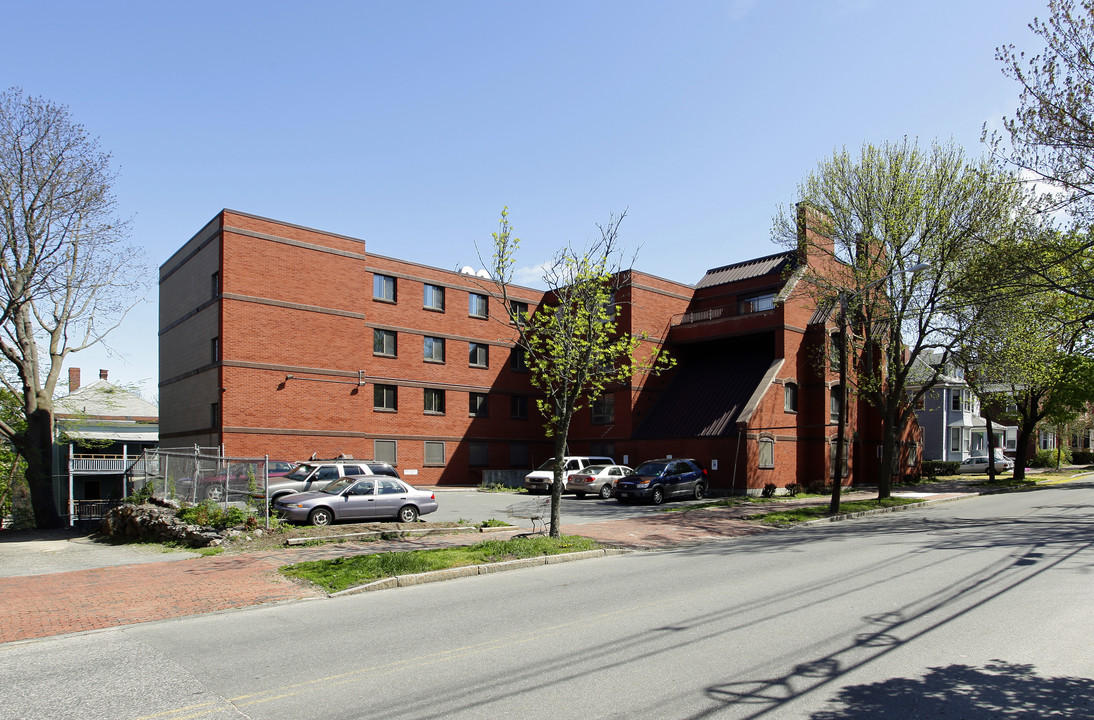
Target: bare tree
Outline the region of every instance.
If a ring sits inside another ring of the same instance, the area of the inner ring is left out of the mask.
[[[53,396],[67,355],[98,343],[119,324],[149,280],[142,255],[127,243],[127,223],[117,217],[110,157],[70,116],[67,107],[11,89],[0,94],[0,309],[0,349],[12,372],[0,374],[0,381],[21,398],[25,428],[0,420],[0,434],[8,439],[27,463],[26,474],[37,526],[52,527],[61,523],[52,488]]]

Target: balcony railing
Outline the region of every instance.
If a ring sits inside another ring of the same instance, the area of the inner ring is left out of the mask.
[[[774,296],[767,295],[746,299],[732,304],[684,314],[678,324],[682,325],[720,319],[724,317],[729,317],[752,314],[774,309]]]
[[[72,472],[77,473],[124,473],[127,469],[128,465],[133,463],[138,458],[108,455],[75,455],[70,458],[70,467]]]

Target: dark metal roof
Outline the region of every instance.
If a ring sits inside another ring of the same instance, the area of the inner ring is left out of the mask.
[[[720,345],[718,351],[694,356],[681,363],[679,371],[634,434],[634,439],[712,437],[736,435],[736,420],[765,375],[773,360],[773,353],[759,350],[752,346],[729,350]]]
[[[696,289],[714,286],[767,275],[783,275],[788,268],[792,268],[796,262],[797,252],[789,251],[708,270],[700,282],[696,285]]]

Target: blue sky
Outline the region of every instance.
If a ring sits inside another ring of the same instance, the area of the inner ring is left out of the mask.
[[[1031,0],[829,0],[458,2],[48,2],[7,6],[0,83],[62,103],[114,157],[120,213],[132,219],[132,239],[156,268],[224,207],[361,238],[371,252],[450,269],[477,264],[474,242],[488,242],[503,205],[523,242],[518,263],[532,269],[565,243],[583,244],[612,213],[628,212],[621,235],[639,270],[694,284],[706,269],[779,251],[769,238],[777,207],[795,202],[798,183],[835,149],[902,139],[953,140],[977,156],[982,127],[1015,110],[1018,91],[993,56],[1004,42],[1032,51],[1038,46],[1026,25],[1046,7]],[[154,279],[148,303],[136,309],[106,347],[69,356],[89,380],[106,367],[112,380],[138,386],[145,398],[157,399],[157,313]]]

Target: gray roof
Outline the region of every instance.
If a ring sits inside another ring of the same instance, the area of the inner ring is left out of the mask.
[[[797,252],[789,251],[708,270],[695,288],[699,289],[767,275],[783,275],[796,264]]]
[[[101,379],[78,389],[74,392],[55,401],[55,411],[60,414],[70,414],[103,417],[130,418],[135,417],[158,417],[158,410],[157,406],[128,391]]]

